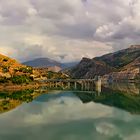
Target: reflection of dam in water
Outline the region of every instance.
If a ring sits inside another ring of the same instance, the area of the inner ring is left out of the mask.
[[[40,81],[40,82],[47,83],[47,88],[53,89],[57,89],[58,88],[70,90],[70,89],[74,90],[87,91],[96,91],[100,93],[101,91],[101,79],[99,78],[95,79],[97,80],[93,79],[74,79],[68,80],[70,79],[52,79],[48,80],[50,79]]]
[[[49,89],[54,89],[71,90],[88,91],[95,91],[99,93],[101,93],[103,88],[106,87],[104,88],[109,88],[113,90],[117,90],[128,94],[140,94],[140,86],[139,86],[134,83],[119,83],[115,82],[111,84],[102,84],[101,79],[99,78],[95,79],[97,80],[93,79],[69,79],[71,80],[67,79],[52,79],[42,80],[41,82],[47,83],[47,86],[45,86]]]

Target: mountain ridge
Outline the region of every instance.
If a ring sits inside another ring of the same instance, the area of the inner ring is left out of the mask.
[[[24,62],[23,63],[23,64],[34,67],[42,67],[55,66],[61,67],[63,65],[57,61],[54,60],[49,58],[41,57],[43,58],[37,58]]]
[[[69,70],[68,72],[71,76],[73,78],[94,78],[95,75],[104,76],[104,80],[106,78],[107,80],[111,75],[113,79],[117,78],[118,80],[123,78],[125,79],[129,77],[130,79],[134,79],[137,77],[139,77],[139,73],[140,65],[139,66],[140,60],[140,45],[131,45],[129,48],[117,51],[117,52],[107,54],[100,57],[96,57],[91,59],[87,58],[82,58],[82,59],[79,64]]]
[[[36,58],[22,63],[22,64],[33,67],[44,68],[48,68],[52,70],[54,69],[55,71],[56,67],[58,68],[57,71],[59,71],[63,69],[71,67],[79,63],[77,62],[72,62],[62,63],[58,61],[45,57],[41,57],[43,58]]]

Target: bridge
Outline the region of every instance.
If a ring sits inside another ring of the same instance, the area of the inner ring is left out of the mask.
[[[65,88],[70,89],[72,87],[74,87],[75,91],[78,88],[80,88],[81,91],[85,91],[83,90],[88,91],[94,90],[100,92],[101,92],[101,87],[102,83],[101,82],[101,78],[99,77],[92,79],[47,79],[37,80],[42,83],[46,83],[48,87],[51,87],[49,88],[54,87],[54,88],[61,87],[67,87]]]

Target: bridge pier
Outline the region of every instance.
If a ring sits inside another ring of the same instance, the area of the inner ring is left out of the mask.
[[[77,82],[74,82],[74,88],[76,91],[77,87]]]
[[[64,84],[61,80],[61,86],[63,89],[64,85]]]
[[[83,92],[84,88],[84,82],[82,80],[81,85],[81,89]]]
[[[71,84],[72,83],[68,82],[68,89],[70,89]]]
[[[100,78],[96,81],[95,82],[95,88],[98,93],[101,93],[101,87],[102,83],[101,85],[101,79]]]
[[[87,89],[89,92],[90,88],[90,81],[87,81]]]
[[[49,88],[51,88],[51,82],[49,82]]]

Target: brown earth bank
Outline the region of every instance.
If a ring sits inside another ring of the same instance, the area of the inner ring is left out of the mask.
[[[0,91],[11,91],[9,90],[16,91],[30,89],[37,89],[44,86],[48,86],[47,85],[46,83],[32,82],[33,83],[25,84],[18,85],[16,84],[6,84],[8,83],[4,84],[0,84]]]

